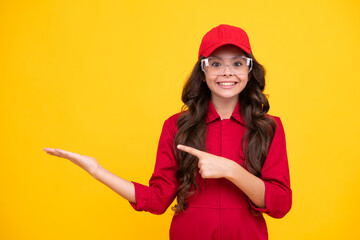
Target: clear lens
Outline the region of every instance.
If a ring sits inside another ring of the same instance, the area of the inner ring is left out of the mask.
[[[233,74],[238,75],[242,75],[247,74],[250,72],[252,65],[252,59],[244,56],[239,56],[237,57],[220,58],[218,57],[208,57],[207,59],[203,59],[202,62],[202,67],[204,71],[207,75],[221,75],[224,71],[227,65],[229,67]]]

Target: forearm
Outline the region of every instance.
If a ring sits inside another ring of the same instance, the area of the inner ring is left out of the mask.
[[[234,163],[226,178],[236,185],[239,188],[249,197],[252,202],[256,204],[259,208],[265,208],[265,185],[263,181],[263,180],[252,174],[245,169],[240,165],[235,162],[232,163]]]
[[[122,178],[112,173],[106,169],[101,166],[99,166],[93,174],[91,174],[95,179],[101,182],[106,185],[124,198],[133,203],[136,203],[135,196],[135,190],[134,185],[133,183]]]

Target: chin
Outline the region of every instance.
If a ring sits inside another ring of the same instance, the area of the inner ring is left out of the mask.
[[[239,93],[237,94],[231,94],[227,95],[221,94],[214,94],[219,98],[227,99],[231,99],[237,97],[238,97]]]

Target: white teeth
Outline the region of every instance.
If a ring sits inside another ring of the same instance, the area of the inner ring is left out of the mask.
[[[219,85],[226,86],[231,86],[237,84],[235,83],[218,83]]]

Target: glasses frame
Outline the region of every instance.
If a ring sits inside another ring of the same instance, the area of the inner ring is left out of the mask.
[[[247,65],[250,66],[249,70],[247,74],[249,74],[252,69],[253,63],[253,59],[245,56],[240,56],[218,57],[214,57],[210,56],[212,57],[208,57],[201,60],[201,68],[204,73],[207,74],[205,70],[204,69],[204,63],[205,65],[205,66],[209,66],[209,59],[216,58],[224,59],[225,58],[232,58],[232,59],[240,57],[247,60],[246,61]],[[215,76],[219,76],[223,74],[226,68],[226,66],[228,66],[233,75],[246,75],[244,74],[235,74],[229,64],[226,64],[224,67],[222,72],[218,74],[211,74]]]

